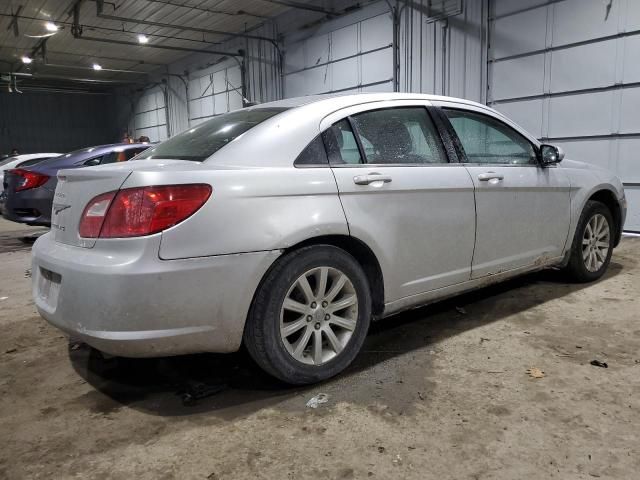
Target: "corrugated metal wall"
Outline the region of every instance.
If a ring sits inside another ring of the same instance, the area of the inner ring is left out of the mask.
[[[120,92],[123,96],[134,101],[134,111],[129,113],[129,130],[134,136],[147,135],[153,141],[159,141],[185,130],[216,115],[243,107],[242,89],[243,84],[239,60],[229,59],[211,62],[212,57],[204,54],[195,54],[188,57],[168,67],[168,75],[158,75],[155,80],[157,87],[140,97],[140,93],[128,92]],[[250,101],[265,102],[282,98],[282,89],[279,71],[280,59],[277,51],[272,43],[262,40],[235,39],[222,45],[219,49],[230,52],[246,51],[245,60],[246,98]],[[267,22],[259,28],[252,30],[250,34],[269,38],[276,38],[278,34],[274,23]],[[126,112],[129,107],[126,102],[121,102],[120,112]]]
[[[239,65],[235,62],[225,68],[219,66],[197,71],[189,75],[189,126],[194,126],[217,115],[241,108],[243,107],[241,70]]]
[[[448,13],[453,14],[442,20],[433,21],[431,15],[436,13],[429,9],[427,0],[416,1],[416,8],[405,7],[400,12],[400,68],[399,83],[400,91],[426,93],[459,97],[481,102],[486,101],[486,45],[488,0],[460,0],[449,4]]]
[[[22,153],[55,152],[66,152],[88,146],[115,142],[118,138],[118,129],[114,126],[115,110],[113,106],[114,101],[113,96],[43,92],[6,93],[1,92],[0,100],[0,153],[8,153],[14,146]]]
[[[364,8],[351,14],[322,24],[316,28],[294,33],[285,37],[285,97],[334,92],[393,91],[393,20],[388,4],[383,1]],[[469,0],[447,1],[446,13],[454,15],[442,20],[435,20],[435,2],[423,0],[405,6],[404,2],[399,3],[399,91],[451,95],[484,102],[486,95],[486,45],[488,0]]]
[[[385,2],[381,2],[341,18],[321,24],[317,28],[291,34],[285,38],[284,57],[284,95],[288,97],[336,92],[393,91],[393,53],[392,49],[393,29],[390,14]]]
[[[149,138],[151,142],[156,142],[164,140],[169,137],[167,117],[167,99],[166,86],[156,86],[136,96],[133,119],[131,124],[129,133],[136,139],[141,136],[145,136]]]
[[[640,2],[636,0],[609,1],[597,0],[566,0],[551,2],[540,0],[491,0],[491,13],[489,81],[490,91],[489,103],[512,118],[538,137],[563,147],[568,157],[606,167],[618,174],[624,183],[629,202],[629,210],[626,229],[640,231],[640,120],[638,113],[640,105]]]

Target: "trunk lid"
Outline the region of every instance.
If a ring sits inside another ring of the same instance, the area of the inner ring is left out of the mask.
[[[58,171],[58,184],[54,195],[51,225],[52,236],[56,242],[87,248],[95,247],[96,239],[83,238],[79,236],[79,225],[82,214],[89,201],[101,194],[133,186],[178,183],[177,173],[187,171],[199,171],[210,168],[199,162],[176,160],[149,160],[145,159],[93,167],[62,170]],[[124,183],[135,173],[136,180],[135,184]]]
[[[100,168],[82,168],[70,170],[61,170],[58,174],[58,181],[54,196],[51,220],[51,233],[55,241],[60,243],[88,248],[95,246],[96,239],[84,239],[79,236],[79,223],[85,207],[91,199],[100,194],[112,191],[119,190],[123,183],[131,173],[131,168],[109,168],[105,166]]]

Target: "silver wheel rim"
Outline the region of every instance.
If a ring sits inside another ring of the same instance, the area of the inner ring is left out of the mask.
[[[330,267],[322,266],[310,270],[301,275],[288,290],[281,308],[280,323],[280,334],[284,345],[291,356],[299,362],[310,365],[321,365],[332,360],[342,352],[351,339],[357,325],[358,311],[358,298],[351,280],[340,270]]]
[[[601,214],[595,214],[586,225],[582,241],[582,252],[584,264],[587,270],[591,272],[595,272],[601,269],[607,258],[610,246],[610,231],[608,222],[605,216]]]

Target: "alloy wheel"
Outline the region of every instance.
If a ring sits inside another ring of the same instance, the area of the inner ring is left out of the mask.
[[[298,278],[288,290],[281,308],[280,323],[280,337],[286,349],[295,360],[308,365],[321,365],[333,359],[342,352],[351,339],[356,327],[358,315],[358,298],[353,284],[346,274],[335,268],[322,266],[307,271]]]
[[[585,228],[582,243],[582,254],[585,267],[590,272],[595,272],[602,268],[608,256],[610,245],[610,230],[608,222],[605,216],[599,213],[592,216]]]

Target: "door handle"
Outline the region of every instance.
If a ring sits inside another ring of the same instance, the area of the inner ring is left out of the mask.
[[[478,179],[481,181],[498,180],[502,180],[504,179],[504,175],[493,172],[485,172],[487,173],[482,173],[478,175]]]
[[[371,173],[366,175],[360,175],[353,178],[355,184],[360,185],[368,185],[377,182],[389,183],[393,180],[391,177],[386,175],[382,175],[376,172]]]

